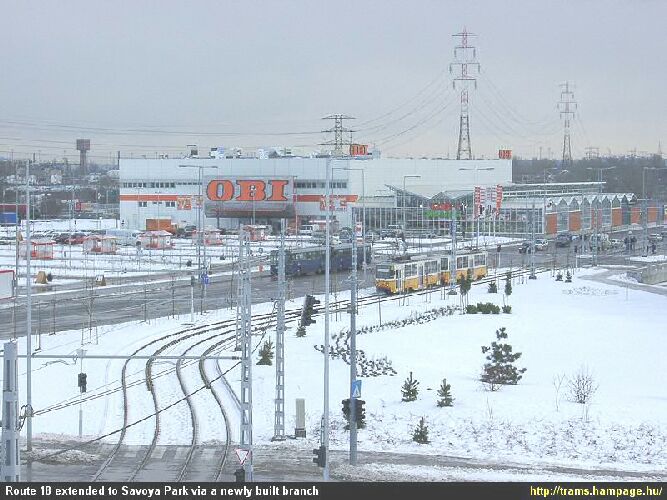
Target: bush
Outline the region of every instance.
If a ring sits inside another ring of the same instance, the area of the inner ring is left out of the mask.
[[[412,372],[410,372],[409,378],[405,380],[401,390],[402,394],[402,402],[408,402],[414,401],[417,399],[419,382],[412,377]]]
[[[571,401],[581,404],[589,403],[598,387],[594,380],[593,374],[589,372],[588,367],[582,366],[576,374],[568,380],[569,397]]]
[[[512,307],[508,305],[504,305],[503,307],[502,305],[502,312],[506,314],[511,314]]]
[[[561,281],[563,280],[563,276],[561,272],[559,271],[556,275],[556,281]]]
[[[512,283],[511,285],[512,274],[509,270],[506,274],[505,286],[504,291],[505,291],[505,295],[508,296],[512,294]]]
[[[265,341],[262,347],[259,352],[260,358],[256,364],[259,365],[272,365],[272,360],[274,356],[273,349],[273,344],[270,339]]]
[[[438,389],[437,394],[440,398],[437,402],[437,407],[448,407],[453,406],[453,399],[451,395],[451,385],[447,383],[446,378],[442,380],[440,388]]]
[[[488,303],[478,303],[476,304],[476,308],[477,312],[479,312],[483,314],[499,314],[500,312],[500,307],[492,303],[486,302]]]
[[[522,375],[526,370],[526,368],[519,369],[513,364],[521,357],[521,353],[512,353],[512,347],[510,344],[500,343],[493,341],[490,346],[481,346],[482,353],[490,353],[486,356],[487,362],[483,367],[483,371],[481,377],[481,381],[487,383],[492,391],[497,390],[499,385],[516,385],[522,377]],[[508,338],[505,327],[501,327],[496,333],[497,340],[500,341]]]
[[[49,272],[46,276],[47,282],[52,282],[53,278],[53,276],[51,272]]]
[[[296,331],[296,336],[299,337],[305,337],[306,335],[306,331],[305,327],[301,326],[299,326]]]
[[[419,422],[413,433],[412,440],[420,444],[429,444],[428,435],[428,428],[425,422],[424,416],[423,418],[422,416]]]
[[[467,314],[477,314],[478,310],[477,306],[473,305],[475,304],[471,304],[466,306],[465,310]]]
[[[572,276],[569,270],[566,272],[565,281],[566,282],[572,282]]]
[[[488,293],[497,293],[497,284],[494,282],[490,282],[488,286]]]

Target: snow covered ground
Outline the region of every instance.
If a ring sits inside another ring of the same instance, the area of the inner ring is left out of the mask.
[[[667,466],[667,395],[664,382],[664,358],[667,341],[663,331],[665,296],[578,279],[599,270],[580,270],[571,283],[557,282],[545,272],[536,281],[515,279],[512,295],[507,298],[513,313],[496,315],[449,315],[399,328],[388,328],[358,335],[358,347],[369,360],[386,358],[398,374],[362,378],[362,397],[366,402],[367,427],[359,432],[359,449],[472,458],[499,465],[513,463],[531,467],[533,477],[543,479],[539,467],[553,466],[646,472],[664,471]],[[322,405],[322,354],[313,347],[323,343],[324,318],[318,316],[304,338],[296,338],[294,323],[286,333],[286,433],[292,435],[295,423],[294,406],[296,397],[306,399],[307,439],[273,443],[275,366],[253,366],[253,408],[254,442],[267,446],[295,447],[307,454],[318,443]],[[83,333],[88,354],[131,354],[140,344],[180,329],[185,317],[99,328],[97,337]],[[61,361],[33,359],[33,406],[37,412],[62,400],[76,401],[78,364],[72,358]],[[506,327],[513,350],[523,353],[517,366],[528,368],[519,384],[490,393],[478,380],[485,359],[480,347],[494,342],[496,329]],[[349,366],[339,357],[330,360],[331,447],[342,450],[349,446],[340,404],[349,392]],[[121,393],[84,402],[84,435],[97,436],[117,429],[122,421]],[[381,302],[382,321],[404,320],[434,308],[459,304],[459,297],[441,296],[438,290],[427,296],[410,295],[406,300]],[[78,429],[78,404],[65,409],[36,414],[33,430],[38,434],[76,436]],[[190,439],[188,406],[182,403],[161,414],[161,444],[188,444]],[[117,386],[123,361],[84,360],[84,369],[88,374],[88,396]],[[203,391],[195,397],[203,441],[224,439],[219,411],[212,397]],[[144,362],[132,361],[129,366],[130,381],[138,384],[130,389],[131,421],[150,414],[152,404],[143,381]],[[591,373],[598,388],[589,405],[572,402],[568,396],[568,379],[583,367]],[[74,354],[81,344],[82,332],[42,336],[42,352]],[[183,397],[174,376],[156,378],[161,407]],[[147,444],[153,433],[152,418],[128,430],[127,443]],[[417,402],[401,402],[401,386],[410,373],[420,382]],[[443,377],[452,385],[453,407],[436,407],[436,392]],[[360,307],[358,328],[379,324],[378,304]],[[502,294],[488,294],[485,286],[474,286],[468,302],[504,303]],[[429,445],[412,442],[413,430],[423,415],[429,427]],[[190,391],[203,384],[194,365],[184,370]],[[331,316],[331,335],[337,334],[348,326],[348,315]],[[207,314],[200,324],[233,317],[229,309]],[[227,379],[239,391],[239,368],[231,369]],[[254,313],[270,312],[270,303],[252,307]],[[164,353],[181,354],[189,345],[177,345]],[[158,363],[155,370],[174,370],[173,362]],[[420,473],[426,481],[438,471],[426,469]],[[298,309],[303,301],[288,302],[287,309]],[[223,371],[233,367],[233,361],[220,361]],[[443,478],[463,477],[450,471],[441,473]],[[25,365],[23,361],[21,389],[25,387]],[[234,439],[238,436],[238,419],[233,424]],[[196,354],[204,350],[200,345],[190,352]],[[477,469],[472,478],[486,475]],[[559,391],[555,388],[559,378],[563,380]],[[19,352],[26,352],[22,340]]]

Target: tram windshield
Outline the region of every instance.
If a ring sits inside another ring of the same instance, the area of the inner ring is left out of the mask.
[[[394,276],[394,271],[393,266],[386,265],[384,266],[378,266],[376,270],[376,278],[381,279],[392,279]]]

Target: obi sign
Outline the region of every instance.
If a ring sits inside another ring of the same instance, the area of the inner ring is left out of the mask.
[[[288,217],[294,215],[293,182],[292,178],[283,179],[261,178],[209,178],[206,183],[205,212],[208,217],[246,217],[254,213],[259,216],[282,217]]]

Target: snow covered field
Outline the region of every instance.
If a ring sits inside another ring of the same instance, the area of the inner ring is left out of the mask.
[[[548,465],[646,472],[664,471],[667,466],[667,394],[664,383],[664,314],[666,297],[578,279],[589,270],[576,273],[572,283],[556,282],[549,272],[540,274],[538,280],[515,281],[513,294],[507,299],[513,314],[487,315],[447,315],[419,324],[358,335],[358,347],[368,359],[386,358],[398,374],[363,378],[362,397],[366,402],[367,427],[359,432],[359,449],[473,458],[498,464],[515,463],[536,468]],[[294,433],[294,398],[306,398],[307,439],[273,443],[275,366],[253,366],[254,442],[262,445],[295,447],[307,454],[318,443],[322,405],[322,355],[313,347],[323,343],[324,318],[317,317],[317,323],[308,327],[306,337],[297,339],[293,323],[286,334],[286,434]],[[185,317],[99,328],[97,340],[86,336],[88,354],[130,353],[141,343],[180,329]],[[490,393],[478,380],[485,359],[480,347],[495,341],[495,330],[506,326],[512,348],[523,354],[516,365],[528,369],[519,383]],[[36,411],[68,398],[76,402],[78,365],[71,359],[58,362],[33,360],[33,405]],[[339,357],[331,360],[331,447],[338,450],[349,447],[340,404],[349,392],[349,366]],[[123,417],[120,392],[112,396],[84,402],[84,435],[97,436],[118,428]],[[429,296],[409,296],[404,306],[399,301],[381,302],[383,322],[406,319],[425,311],[459,303],[458,296],[443,299],[437,290]],[[162,414],[160,444],[188,444],[190,439],[188,406],[182,403]],[[78,433],[78,404],[66,409],[40,414],[34,420],[35,433],[73,435]],[[123,361],[85,360],[84,369],[88,374],[88,396],[117,385]],[[212,397],[203,390],[195,397],[203,441],[223,439],[221,417]],[[132,361],[128,373],[138,385],[130,389],[131,421],[150,414],[152,404],[143,381],[143,361]],[[588,406],[569,401],[567,379],[584,367],[591,373],[599,387]],[[42,337],[42,352],[74,354],[81,341],[81,331]],[[183,397],[174,376],[156,378],[161,407]],[[153,433],[152,418],[128,430],[127,443],[148,443]],[[417,402],[401,402],[401,387],[410,371],[420,383]],[[438,408],[436,391],[445,376],[453,389],[454,407]],[[358,327],[378,325],[378,304],[360,307]],[[485,286],[474,286],[468,301],[503,303],[502,294],[488,294]],[[413,429],[422,415],[428,424],[430,444],[421,445],[411,441]],[[336,335],[350,323],[346,314],[331,317],[331,335]],[[185,369],[190,390],[202,385],[196,365]],[[231,317],[228,309],[207,314],[204,323]],[[239,390],[238,367],[227,376],[234,389]],[[173,361],[157,362],[155,370],[174,370]],[[254,314],[270,311],[270,303],[253,307]],[[164,353],[180,354],[188,345],[177,345]],[[291,301],[286,309],[299,309],[302,301]],[[233,361],[220,361],[223,371],[231,367]],[[553,382],[565,376],[559,392]],[[238,434],[238,420],[232,423],[235,440]],[[203,347],[196,347],[189,354],[202,353]]]

